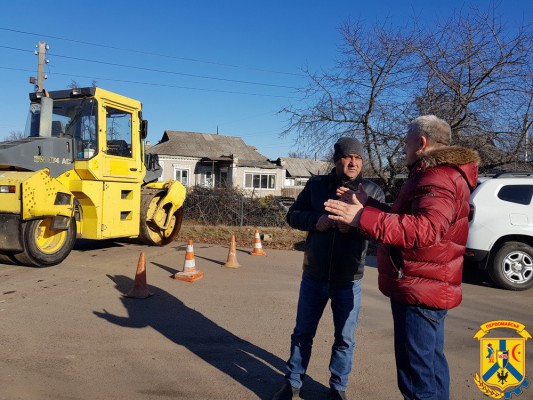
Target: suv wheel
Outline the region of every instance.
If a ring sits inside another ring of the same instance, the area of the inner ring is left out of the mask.
[[[533,248],[525,243],[519,242],[507,242],[502,245],[495,254],[488,270],[491,279],[499,286],[506,289],[515,290],[525,290],[533,286]]]

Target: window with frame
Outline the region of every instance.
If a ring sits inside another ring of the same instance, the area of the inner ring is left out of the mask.
[[[213,178],[212,180],[213,175],[211,171],[205,171],[200,174],[200,185],[204,187],[213,187]]]
[[[275,189],[276,178],[276,174],[250,173],[245,173],[245,188],[250,189]]]
[[[295,178],[294,185],[295,186],[305,186],[308,180],[308,178]]]
[[[174,180],[181,182],[184,186],[189,186],[189,171],[190,170],[186,169],[175,168],[174,171]]]
[[[530,204],[531,200],[533,196],[533,185],[506,185],[501,188],[497,195],[499,199],[510,202],[526,205]]]
[[[87,159],[91,158],[98,152],[97,129],[97,103],[95,99],[71,99],[67,100],[54,100],[51,131],[52,137],[67,137],[74,138],[75,153],[76,159]],[[26,128],[26,136],[37,136],[39,133],[39,128],[40,104],[32,104],[30,110],[29,118]]]
[[[131,158],[132,156],[132,115],[130,113],[107,106],[106,109],[107,147],[107,154],[112,155]]]

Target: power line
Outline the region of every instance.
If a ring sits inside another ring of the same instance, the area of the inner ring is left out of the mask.
[[[95,60],[64,55],[48,52],[49,55],[52,56],[80,61],[125,68],[140,70],[144,71],[162,73],[183,76],[220,81],[255,85],[288,89],[293,89],[298,90],[297,87],[264,83],[223,78],[201,75],[191,74],[179,72],[163,70],[152,68],[128,65]],[[0,45],[1,48],[18,51],[28,52],[29,50]]]
[[[62,55],[57,54],[49,52],[50,55],[52,56],[76,60],[79,61],[90,62],[100,64],[140,70],[154,72],[176,75],[206,79],[229,82],[238,83],[248,84],[272,87],[291,89],[299,89],[296,87],[256,82],[214,77],[208,76],[184,73],[157,69],[144,67],[134,66],[122,64],[99,61],[81,58]]]
[[[23,49],[7,46],[0,45],[1,49],[2,48],[13,50],[25,52],[32,52],[32,53],[35,51],[31,50]]]
[[[96,77],[81,75],[77,75],[54,72],[49,72],[50,75],[58,75],[70,77],[90,79],[100,81],[106,81],[127,83],[151,86],[177,88],[181,89],[203,91],[220,93],[244,95],[253,96],[270,97],[281,98],[286,98],[290,99],[296,97],[277,95],[272,95],[266,94],[245,92],[229,91],[224,90],[200,88],[196,87],[191,87],[167,84],[154,83],[137,81],[117,79],[108,78],[100,77]],[[6,67],[0,66],[0,69],[28,72],[34,72],[34,70],[27,69]]]
[[[55,36],[29,32],[18,30],[0,27],[0,30],[2,30],[22,34],[43,37],[65,41],[79,44],[124,51],[146,55],[155,56],[179,60],[228,67],[263,72],[295,76],[301,77],[305,77],[305,75],[295,73],[250,67],[236,65],[192,58],[172,56],[166,54],[156,53],[124,48],[96,43],[89,42],[71,39]]]

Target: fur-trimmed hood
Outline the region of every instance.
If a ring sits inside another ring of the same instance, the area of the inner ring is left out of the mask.
[[[420,158],[424,165],[428,168],[434,167],[440,165],[457,166],[472,163],[479,164],[480,158],[477,151],[468,148],[457,146],[447,146],[444,147],[433,149],[423,153]]]
[[[472,149],[459,146],[447,146],[445,147],[436,148],[425,152],[420,155],[420,159],[417,165],[421,168],[425,169],[443,165],[454,167],[461,173],[471,188],[475,187],[477,183],[478,173],[478,166],[480,162],[480,158],[478,152]]]

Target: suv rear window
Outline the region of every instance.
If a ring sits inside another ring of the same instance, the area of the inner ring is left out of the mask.
[[[533,192],[533,185],[506,185],[501,188],[498,194],[498,198],[505,201],[526,205],[530,204],[532,198]]]

